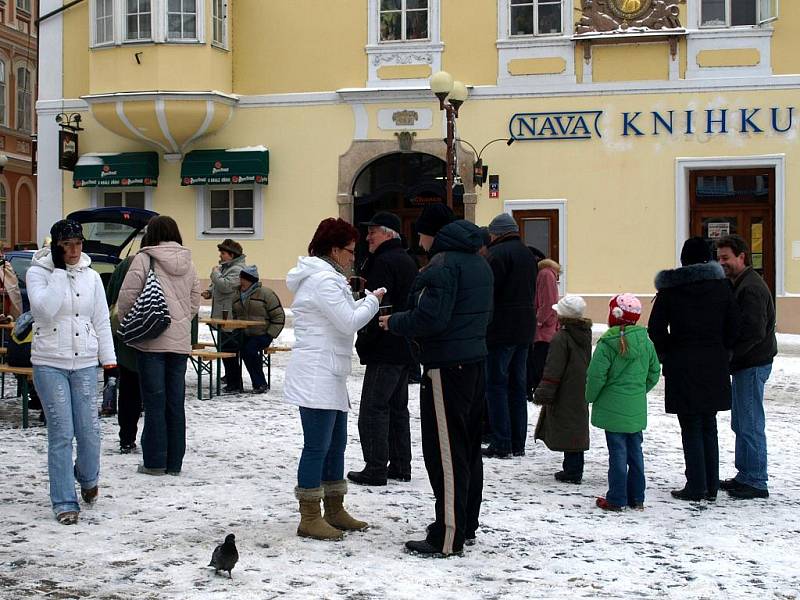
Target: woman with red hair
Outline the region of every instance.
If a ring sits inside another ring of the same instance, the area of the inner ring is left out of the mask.
[[[300,505],[301,520],[296,533],[300,536],[321,539],[342,539],[343,531],[367,529],[368,524],[350,516],[343,507],[343,498],[347,490],[344,474],[344,454],[347,437],[347,413],[350,405],[346,382],[351,371],[354,334],[376,315],[384,290],[368,292],[365,298],[355,301],[347,280],[354,261],[355,245],[360,234],[352,225],[341,219],[327,218],[320,223],[308,248],[308,256],[299,258],[297,265],[287,274],[287,286],[294,295],[293,310],[296,342],[286,372],[284,394],[286,401],[299,407],[304,437],[304,445],[298,468],[298,482],[295,493]],[[323,518],[320,507],[320,499],[324,501],[325,513]]]

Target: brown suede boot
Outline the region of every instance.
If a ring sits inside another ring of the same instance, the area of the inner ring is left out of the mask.
[[[356,519],[349,515],[343,506],[343,500],[344,496],[347,492],[347,483],[345,479],[338,481],[323,481],[324,498],[323,501],[325,510],[324,517],[325,521],[338,529],[345,531],[364,531],[369,527],[368,523]]]
[[[301,520],[297,530],[297,535],[303,537],[308,537],[321,540],[341,540],[343,536],[343,532],[332,526],[322,518],[320,506],[320,500],[323,494],[323,488],[303,488],[295,487],[295,495],[299,502]]]

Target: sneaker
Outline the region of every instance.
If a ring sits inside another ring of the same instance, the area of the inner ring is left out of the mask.
[[[79,513],[76,511],[68,511],[57,514],[56,518],[59,523],[65,525],[74,525],[78,523]]]
[[[387,476],[382,477],[368,472],[365,469],[361,471],[350,471],[347,475],[347,479],[359,485],[376,486],[383,486],[387,485]]]
[[[730,496],[737,499],[765,499],[769,497],[769,490],[756,488],[745,484],[741,484],[736,488],[727,490]]]
[[[705,495],[705,500],[708,501],[712,502],[716,501],[717,497],[717,492],[713,492],[713,493],[710,492]]]
[[[639,511],[643,511],[644,509],[644,504],[640,502],[632,502],[629,504],[629,508],[633,510]]]
[[[123,454],[129,454],[136,450],[137,446],[135,442],[134,443],[126,444],[120,444],[120,453]]]
[[[505,459],[509,458],[509,452],[505,451],[500,451],[490,445],[489,447],[482,449],[482,453],[483,457],[488,458],[494,458]]]
[[[222,391],[226,394],[236,394],[243,393],[244,391],[243,387],[241,385],[237,386],[225,385]]]
[[[268,392],[270,388],[266,385],[263,385],[259,386],[255,386],[252,391],[253,394],[263,394]]]
[[[165,473],[171,476],[180,476],[181,472],[182,471],[171,471],[169,470]]]
[[[166,468],[150,468],[146,467],[142,464],[139,464],[137,468],[137,473],[144,474],[156,476],[161,476],[166,474]]]
[[[598,497],[596,500],[596,506],[602,509],[607,511],[620,512],[623,510],[623,507],[613,504],[609,503],[606,499],[602,497]]]
[[[410,540],[405,543],[405,548],[408,553],[427,558],[447,558],[451,556],[463,557],[463,551],[458,551],[448,555],[443,553],[442,551],[431,544],[426,540]]]
[[[86,489],[81,488],[81,497],[87,504],[91,504],[95,502],[98,496],[99,491],[97,485],[92,488]]]
[[[677,490],[671,490],[671,495],[673,498],[685,501],[693,501],[695,502],[700,501],[706,498],[706,493],[694,494],[689,492],[685,486],[684,488]]]
[[[741,487],[743,484],[738,481],[734,478],[731,478],[726,480],[721,480],[719,484],[720,489],[727,491]]]
[[[582,480],[582,476],[576,476],[567,474],[564,470],[554,473],[554,477],[557,481],[566,483],[575,484],[581,484]]]

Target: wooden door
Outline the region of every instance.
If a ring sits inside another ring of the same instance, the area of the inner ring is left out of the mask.
[[[518,224],[522,240],[526,245],[535,247],[548,257],[560,263],[559,256],[559,211],[555,209],[544,209],[542,210],[521,210],[513,211],[512,215]]]

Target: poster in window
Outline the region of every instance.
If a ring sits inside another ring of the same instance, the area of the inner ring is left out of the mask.
[[[721,223],[717,222],[718,223],[708,223],[708,239],[720,239],[730,234],[730,223],[726,222]]]
[[[77,162],[78,156],[78,133],[62,129],[59,132],[59,157],[58,161],[59,169],[73,171]]]

